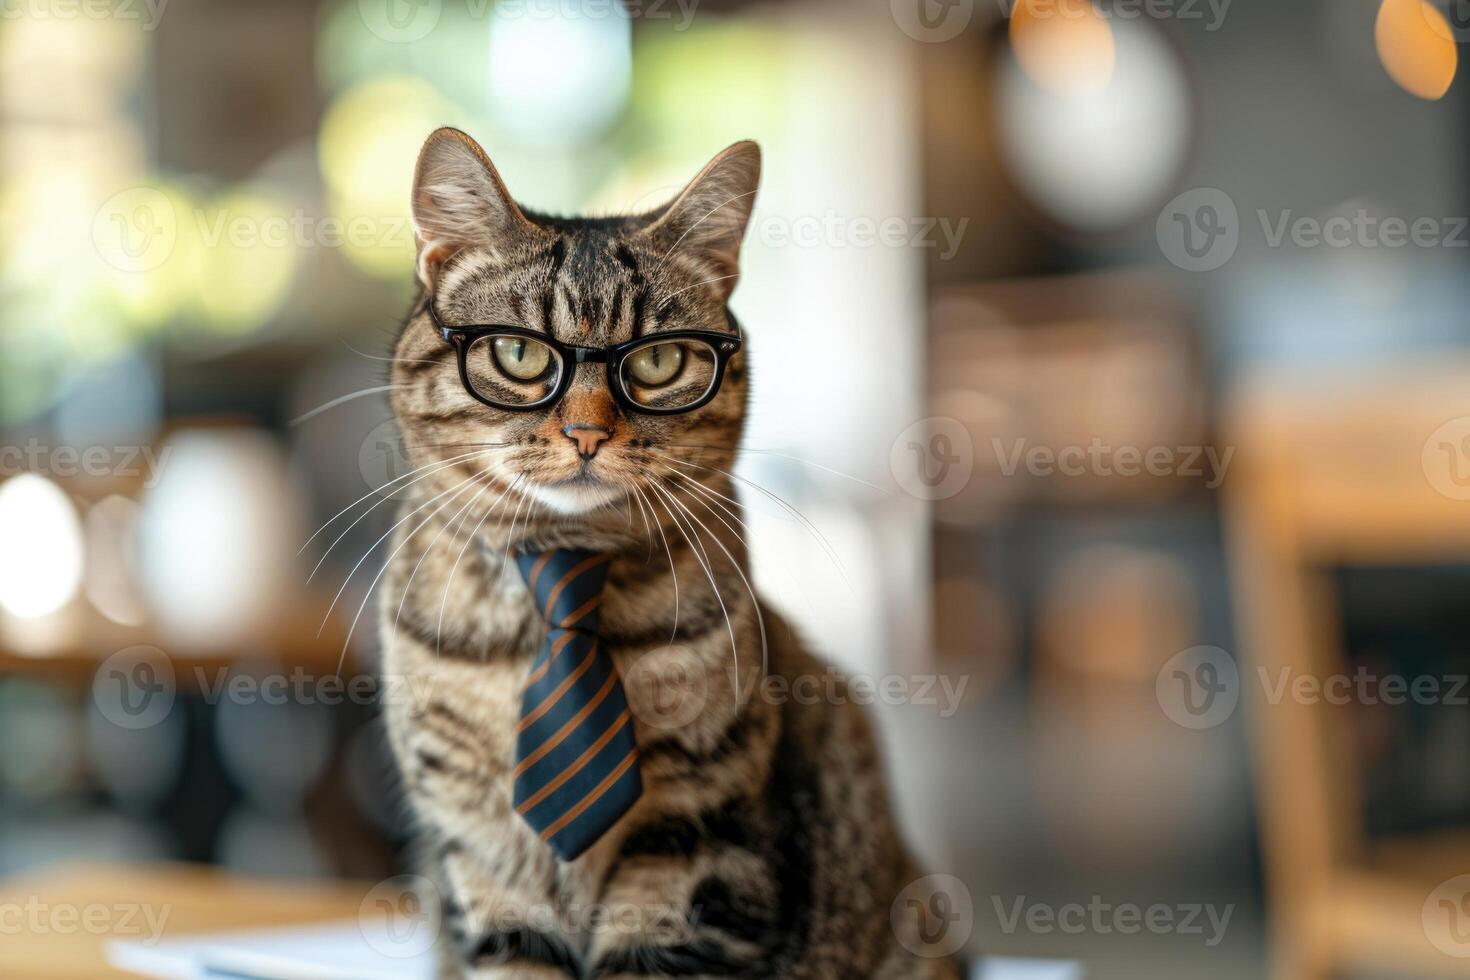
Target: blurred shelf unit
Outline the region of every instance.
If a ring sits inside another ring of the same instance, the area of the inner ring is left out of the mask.
[[[1210,408],[1199,358],[1183,304],[1159,282],[1139,272],[1117,272],[941,288],[932,309],[932,342],[929,368],[932,415],[956,420],[969,432],[975,473],[962,491],[935,504],[936,517],[942,524],[986,526],[1017,507],[1083,509],[1153,506],[1216,487],[1229,460],[1210,440]]]
[[[1366,826],[1361,739],[1365,714],[1358,703],[1322,698],[1270,697],[1257,672],[1322,679],[1352,674],[1344,638],[1342,567],[1409,568],[1470,565],[1470,491],[1462,477],[1470,464],[1470,360],[1442,358],[1303,383],[1300,376],[1258,374],[1230,391],[1224,431],[1239,453],[1226,488],[1226,530],[1242,643],[1243,706],[1253,732],[1272,923],[1274,974],[1282,980],[1325,980],[1357,971],[1395,976],[1464,977],[1466,963],[1445,950],[1466,948],[1455,917],[1470,888],[1462,877],[1470,866],[1470,827],[1375,838]]]

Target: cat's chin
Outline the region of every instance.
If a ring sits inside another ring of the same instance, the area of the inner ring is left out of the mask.
[[[527,494],[560,514],[571,515],[586,513],[626,497],[626,492],[618,486],[590,478],[566,480],[552,485],[531,483],[525,488]]]

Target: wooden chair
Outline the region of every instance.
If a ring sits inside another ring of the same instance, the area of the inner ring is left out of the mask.
[[[1376,970],[1397,977],[1470,976],[1470,960],[1450,956],[1429,939],[1423,912],[1437,885],[1470,871],[1470,839],[1425,838],[1370,843],[1364,831],[1352,757],[1351,709],[1267,698],[1257,669],[1322,677],[1346,671],[1328,569],[1331,565],[1456,563],[1470,561],[1470,499],[1455,463],[1470,473],[1470,460],[1451,457],[1470,448],[1452,420],[1470,417],[1470,361],[1441,359],[1321,382],[1262,377],[1241,386],[1228,398],[1223,441],[1237,450],[1225,487],[1226,526],[1241,644],[1242,707],[1253,733],[1273,939],[1273,975],[1280,980],[1325,980],[1347,969]]]

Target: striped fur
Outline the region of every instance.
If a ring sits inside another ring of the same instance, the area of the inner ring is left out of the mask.
[[[656,417],[621,412],[608,393],[599,365],[584,364],[565,400],[547,412],[501,413],[472,400],[461,387],[452,353],[421,311],[408,319],[395,349],[393,405],[417,472],[407,488],[380,612],[387,674],[412,678],[430,696],[386,707],[392,748],[409,792],[428,868],[440,885],[453,942],[444,943],[443,977],[664,977],[935,978],[956,976],[946,960],[914,956],[917,922],[890,923],[890,903],[915,875],[892,823],[877,748],[864,713],[843,697],[838,704],[778,703],[757,693],[763,676],[823,675],[825,667],[801,649],[790,628],[752,595],[741,508],[731,476],[747,398],[745,359],[737,354],[717,399],[688,416]],[[536,216],[516,207],[480,147],[458,131],[440,130],[421,153],[414,200],[422,280],[447,323],[516,323],[589,347],[673,328],[731,329],[725,313],[760,167],[754,144],[738,144],[721,154],[668,207],[638,217],[573,220]],[[516,551],[582,547],[612,556],[598,630],[626,684],[645,790],[633,808],[580,858],[562,864],[512,808],[512,788],[521,693],[545,627],[513,562]],[[596,423],[613,433],[585,470],[562,426]]]

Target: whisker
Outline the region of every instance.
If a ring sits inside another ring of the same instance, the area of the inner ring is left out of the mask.
[[[768,455],[796,462],[851,481],[879,492],[886,496],[893,496],[892,490],[871,483],[855,476],[802,457],[772,450],[743,447],[731,448],[683,445],[671,445],[667,448],[696,449],[708,451]]]
[[[489,455],[488,451],[482,451],[457,458],[444,466],[418,477],[405,486],[382,498],[362,513],[337,536],[325,550],[307,578],[307,582],[311,581],[334,549],[353,529],[375,510],[398,493],[436,473],[448,468],[456,462]]]
[[[440,359],[426,358],[408,358],[392,356],[373,355],[360,350],[349,343],[344,339],[340,342],[350,351],[366,359],[389,362],[418,363],[440,363]]]
[[[696,228],[715,213],[733,202],[742,198],[754,195],[757,191],[753,190],[745,193],[735,195],[718,205],[694,222],[679,238],[663,257],[655,271],[661,270],[686,237]]]
[[[472,508],[494,484],[488,483],[481,487],[435,536],[418,560],[405,583],[395,615],[393,631],[393,635],[397,635],[397,630],[411,585],[424,561],[433,550],[444,533],[469,512]],[[457,538],[459,533],[457,530],[450,542],[451,547]],[[487,470],[486,475],[491,473]]]
[[[832,546],[810,520],[782,498],[755,482],[725,469],[687,462],[665,454],[654,453],[679,465],[717,472],[749,486],[769,498],[799,522],[818,541],[851,593],[856,594],[841,562]]]
[[[450,489],[454,493],[419,522],[388,555],[366,589],[362,601],[349,626],[340,655],[337,669],[340,674],[356,626],[378,583],[396,556],[422,528],[426,526],[438,513],[447,507],[466,489],[477,480],[481,474],[476,474]],[[358,569],[372,551],[399,526],[434,500],[437,496],[409,513],[366,551],[344,581],[327,612],[328,617]],[[318,637],[328,620],[324,619]]]
[[[709,279],[684,287],[666,295],[659,301],[658,308],[663,310],[673,298],[682,293],[705,285],[738,277],[738,273]]]
[[[673,644],[677,638],[680,608],[680,593],[675,564],[671,549],[661,521],[655,518],[654,525],[657,529],[665,549],[668,560],[673,586],[675,604],[672,629],[669,644]],[[633,484],[633,489],[647,506],[650,514],[653,514],[652,503],[637,485]],[[650,551],[652,537],[650,533]]]
[[[398,389],[406,389],[412,386],[389,384],[361,390],[334,398],[299,416],[289,421],[288,425],[294,427],[333,408],[362,397]]]
[[[693,531],[693,536],[688,532],[668,504],[664,502],[664,508],[688,544],[697,561],[705,573],[726,621],[732,649],[732,657],[735,668],[735,694],[737,702],[742,700],[740,692],[740,674],[738,656],[738,646],[729,613],[701,542],[697,530]],[[669,499],[673,498],[658,482],[649,482],[649,488]]]
[[[498,509],[508,494],[522,482],[523,476],[517,474],[490,506],[462,545],[445,583],[436,628],[436,657],[440,656],[442,643],[442,628],[449,592],[456,572],[468,548],[492,513]],[[503,513],[497,523],[497,531],[504,518]]]
[[[684,512],[686,516],[706,531],[719,548],[723,551],[743,583],[749,595],[756,614],[761,640],[761,679],[768,673],[768,649],[766,629],[760,603],[757,594],[738,561],[716,534],[682,503],[672,491],[666,488],[670,500]],[[697,498],[690,497],[699,502],[739,540],[744,540],[737,531],[707,504]],[[739,697],[737,680],[737,701]]]
[[[468,453],[445,460],[435,460],[418,467],[372,490],[344,508],[322,525],[303,545],[297,554],[301,554],[326,528],[353,508],[390,486],[421,472],[436,466],[447,467],[455,462],[474,457],[478,453]]]

